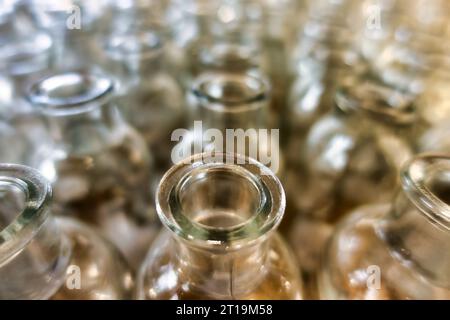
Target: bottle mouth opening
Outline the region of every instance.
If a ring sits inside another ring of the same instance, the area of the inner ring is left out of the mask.
[[[31,104],[39,108],[45,114],[55,116],[73,115],[87,112],[101,105],[111,98],[114,87],[112,79],[103,74],[86,71],[74,71],[72,72],[66,72],[50,76],[40,80],[32,85],[28,92],[27,98]]]
[[[392,87],[373,79],[362,80],[358,77],[354,78],[348,78],[352,81],[343,84],[337,89],[335,97],[335,102],[338,108],[345,112],[362,112],[368,116],[377,120],[399,125],[409,125],[414,123],[416,119],[416,106],[414,102],[414,96],[408,93]]]
[[[450,232],[450,156],[439,154],[428,153],[417,156],[408,162],[403,169],[401,174],[403,189],[408,197],[429,219],[433,223],[442,227]]]
[[[49,184],[38,171],[25,166],[10,164],[0,164],[0,265],[6,260],[24,247],[33,237],[47,218],[48,214],[46,206],[51,196],[51,188]]]
[[[284,213],[285,205],[285,196],[280,182],[272,172],[257,161],[240,155],[219,153],[203,153],[189,158],[171,168],[161,180],[156,201],[158,214],[161,220],[166,227],[183,239],[202,246],[214,245],[218,246],[225,245],[229,248],[243,245],[262,237],[278,225]]]
[[[207,108],[225,112],[240,112],[244,110],[252,110],[260,107],[259,102],[266,101],[268,97],[269,87],[268,83],[263,78],[247,74],[242,74],[222,73],[218,72],[216,73],[206,73],[199,76],[194,83],[191,92],[201,105]]]

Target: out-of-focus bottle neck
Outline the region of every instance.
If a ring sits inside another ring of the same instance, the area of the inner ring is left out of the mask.
[[[2,280],[0,284],[0,299],[45,299],[51,297],[54,293],[64,282],[71,252],[70,242],[64,235],[49,212],[51,190],[47,181],[36,171],[27,167],[16,165],[0,164],[0,276]]]
[[[269,101],[269,86],[266,80],[262,77],[246,74],[239,74],[219,72],[205,73],[199,76],[195,81],[188,99],[194,110],[194,120],[202,120],[204,128],[212,128],[221,130],[224,134],[226,129],[256,129],[267,128],[267,116]]]
[[[138,29],[136,30],[129,30],[123,33],[115,34],[108,38],[103,49],[108,60],[102,62],[106,64],[105,68],[115,77],[122,81],[132,81],[136,79],[140,81],[149,81],[164,70],[165,64],[164,54],[166,54],[164,40],[161,31],[143,30]]]
[[[122,118],[116,107],[111,102],[113,89],[113,83],[110,78],[100,74],[81,71],[75,71],[53,75],[37,82],[31,87],[27,97],[31,104],[42,113],[47,121],[54,143],[65,145],[68,149],[72,149],[101,148],[107,147],[120,138],[122,132],[121,128]]]
[[[417,113],[413,95],[406,92],[383,83],[376,79],[364,76],[358,76],[356,77],[349,77],[337,88],[335,96],[335,102],[338,109],[348,115],[363,121],[367,121],[387,127],[396,128],[410,128],[417,123]]]
[[[259,284],[259,280],[265,275],[268,256],[269,237],[278,224],[283,214],[285,206],[284,192],[279,181],[271,171],[254,160],[236,155],[217,153],[209,154],[205,153],[194,156],[173,167],[162,179],[157,194],[157,203],[158,213],[164,225],[174,233],[182,276],[196,289],[205,294],[223,298],[233,298],[248,293]]]
[[[406,265],[416,271],[434,285],[445,288],[450,288],[450,276],[448,272],[450,266],[450,160],[447,156],[436,154],[424,154],[413,158],[404,168],[402,172],[402,183],[403,189],[394,200],[390,214],[379,224],[379,232],[389,245],[395,257],[399,259]]]

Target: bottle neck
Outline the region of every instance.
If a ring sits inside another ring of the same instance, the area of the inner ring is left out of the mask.
[[[195,291],[204,292],[223,299],[234,299],[249,293],[260,283],[260,279],[264,278],[267,267],[268,253],[268,241],[264,240],[246,247],[230,252],[224,249],[213,249],[201,248],[190,245],[178,240],[176,248],[177,256],[180,266],[181,272],[187,281],[193,286]]]
[[[158,32],[148,31],[142,31],[138,29],[119,34],[115,34],[108,38],[104,48],[103,49],[107,57],[106,65],[106,69],[121,82],[134,81],[150,81],[165,69],[165,46],[163,38]],[[126,86],[125,82],[122,86]]]
[[[350,118],[356,119],[359,121],[369,122],[376,126],[390,127],[394,130],[411,130],[417,122],[417,117],[416,108],[413,95],[388,85],[374,78],[363,76],[350,76],[345,78],[342,84],[337,88],[335,96],[335,102],[338,110]]]
[[[45,116],[54,144],[59,145],[71,153],[95,152],[113,144],[121,138],[122,134],[123,121],[117,108],[111,103],[113,87],[112,79],[92,73],[70,72],[51,76],[36,83],[32,87],[28,95],[28,100]]]
[[[172,231],[176,247],[176,253],[182,272],[190,286],[194,286],[197,290],[222,298],[231,298],[244,295],[257,286],[260,278],[264,276],[268,257],[271,232],[276,228],[283,214],[285,206],[284,192],[279,181],[271,171],[254,160],[234,154],[206,153],[196,155],[174,166],[161,180],[157,193],[157,206],[158,214],[164,225]]]
[[[450,170],[450,160],[442,156],[436,155],[427,155],[415,157],[405,168],[402,173],[403,192],[398,194],[387,217],[380,223],[378,232],[388,244],[395,257],[399,259],[406,265],[417,271],[430,282],[441,287],[450,288],[450,277],[448,273],[450,269],[450,208],[448,204],[450,200],[450,182],[447,177]]]
[[[39,173],[30,168],[16,165],[0,165],[0,231],[0,276],[2,280],[0,284],[0,299],[45,299],[51,297],[62,284],[65,278],[71,252],[70,242],[63,234],[54,218],[49,214],[50,188],[47,182],[41,177]]]
[[[244,129],[242,130],[267,128],[267,115],[269,103],[269,88],[266,80],[261,77],[245,74],[237,74],[217,72],[218,73],[206,73],[198,77],[190,93],[189,99],[194,111],[194,120],[202,120],[204,129],[219,129],[225,137],[226,129]]]

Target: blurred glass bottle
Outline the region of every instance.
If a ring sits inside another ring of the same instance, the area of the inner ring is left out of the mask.
[[[152,173],[150,157],[144,139],[125,122],[112,101],[114,87],[112,80],[100,73],[84,71],[75,71],[52,75],[37,82],[29,89],[28,100],[44,115],[51,136],[50,141],[42,141],[41,151],[35,155],[34,163],[53,184],[54,194],[54,212],[75,217],[96,226],[114,243],[118,246],[133,266],[139,263],[152,238],[156,218],[150,188]]]
[[[55,44],[55,58],[56,64],[59,69],[69,70],[75,68],[85,67],[92,63],[95,53],[93,49],[94,44],[97,40],[96,37],[106,31],[105,29],[110,25],[111,16],[112,12],[110,0],[98,0],[94,1],[84,0],[66,0],[62,1],[46,0],[30,0],[27,5],[27,9],[33,17],[37,26],[51,34]]]
[[[128,122],[139,131],[146,141],[149,148],[155,159],[155,169],[162,174],[171,166],[170,156],[172,147],[171,140],[171,133],[177,128],[182,127],[185,120],[184,96],[180,87],[173,77],[169,74],[165,64],[166,48],[163,35],[156,29],[141,28],[140,26],[130,27],[131,28],[121,33],[113,33],[108,37],[102,50],[105,57],[103,62],[104,68],[118,80],[118,86],[116,93],[117,103]]]
[[[160,184],[157,196],[157,206],[160,219],[168,230],[163,231],[149,252],[147,258],[140,271],[138,282],[138,298],[143,299],[301,299],[302,293],[298,272],[288,248],[281,238],[274,231],[282,217],[285,205],[284,192],[280,183],[270,170],[254,160],[235,155],[215,153],[197,155],[175,166],[167,172]]]
[[[449,205],[450,183],[450,157],[436,154],[424,154],[413,158],[403,169],[401,175],[402,189],[391,204],[380,204],[364,206],[357,209],[339,225],[336,232],[328,246],[320,279],[320,288],[321,298],[334,299],[450,299],[450,246],[450,209]]]
[[[225,151],[249,156],[261,162],[272,169],[277,175],[282,176],[283,172],[283,160],[279,145],[279,133],[277,129],[267,129],[268,125],[267,117],[270,98],[270,88],[265,78],[258,74],[211,72],[202,74],[196,79],[188,96],[189,112],[194,123],[190,130],[183,130],[174,132],[173,138],[181,140],[172,151],[172,159],[177,162],[191,155],[205,151]]]
[[[289,241],[296,253],[307,288],[309,298],[316,298],[317,273],[324,247],[337,221],[350,210],[359,205],[390,199],[398,184],[398,173],[402,164],[412,156],[415,133],[417,126],[415,108],[412,96],[385,85],[374,79],[359,78],[338,89],[335,98],[336,109],[320,118],[312,127],[306,138],[305,149],[297,151],[303,155],[302,162],[291,168],[285,185],[291,206],[290,211],[292,218],[287,233]]]
[[[0,164],[0,278],[0,299],[131,299],[133,289],[133,277],[123,257],[114,246],[97,235],[92,229],[70,218],[54,218],[50,212],[51,198],[51,187],[40,173],[28,167],[16,165]]]
[[[335,90],[346,77],[364,73],[367,67],[355,45],[355,35],[349,29],[346,13],[350,16],[353,1],[342,1],[327,3],[331,1],[325,0],[311,6],[309,14],[298,36],[298,40],[291,58],[290,67],[291,86],[289,96],[287,118],[292,132],[290,136],[292,148],[296,149],[303,142],[305,134],[318,118],[332,109]]]
[[[394,21],[394,28],[390,32],[390,36],[383,47],[374,56],[371,63],[373,68],[385,82],[408,90],[418,95],[416,104],[421,118],[431,127],[442,121],[450,118],[450,107],[448,103],[448,91],[450,68],[448,40],[450,39],[450,26],[448,19],[450,7],[448,2],[438,0],[431,3],[422,0],[410,1],[398,0],[396,9],[389,19]]]
[[[190,79],[200,63],[204,49],[218,43],[245,46],[253,46],[258,48],[264,60],[268,62],[266,72],[274,88],[271,106],[273,122],[278,123],[282,113],[285,109],[286,91],[286,66],[288,46],[286,42],[290,39],[289,31],[293,25],[286,22],[294,20],[288,18],[294,11],[289,9],[294,7],[293,2],[288,0],[282,1],[264,1],[208,0],[186,0],[173,2],[174,11],[181,11],[181,15],[174,29],[175,41],[180,49],[179,69],[185,72],[183,83],[185,88],[190,89]]]
[[[297,172],[306,176],[295,181],[305,181],[305,196],[298,199],[298,207],[305,214],[327,221],[336,221],[342,213],[357,205],[385,199],[395,191],[398,172],[402,163],[412,155],[415,136],[419,135],[416,109],[414,103],[414,96],[387,85],[373,77],[355,77],[337,89],[335,96],[335,110],[325,115],[314,124],[307,136],[304,150],[297,150],[303,154],[303,162],[298,165],[306,167],[302,171],[300,167]],[[298,192],[298,187],[293,187],[294,192]]]

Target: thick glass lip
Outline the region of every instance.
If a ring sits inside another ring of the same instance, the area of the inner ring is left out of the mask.
[[[226,246],[227,249],[240,248],[266,236],[277,227],[283,216],[286,204],[285,194],[280,181],[268,168],[251,158],[236,154],[218,153],[213,152],[194,155],[175,165],[163,176],[157,189],[156,204],[157,213],[164,226],[178,236],[192,244],[202,247],[217,247]],[[194,175],[205,174],[217,169],[226,171],[246,178],[258,189],[259,199],[259,206],[251,216],[243,222],[229,227],[213,227],[198,223],[184,215],[180,198],[179,192],[185,181]]]
[[[54,74],[35,82],[29,89],[27,95],[28,101],[34,106],[39,108],[45,114],[55,116],[62,116],[79,114],[88,112],[109,101],[112,97],[111,93],[113,92],[114,88],[113,80],[105,74],[98,72],[83,70],[78,70]]]
[[[441,227],[450,232],[450,206],[431,190],[427,186],[428,179],[435,177],[436,173],[442,173],[446,172],[450,174],[450,155],[435,153],[425,153],[415,157],[405,164],[401,173],[401,177],[403,189],[409,200],[416,205],[419,210],[426,215],[432,223]]]
[[[359,76],[357,77],[348,77],[348,81],[337,88],[335,96],[335,102],[338,108],[345,112],[363,112],[367,115],[377,120],[399,125],[412,125],[417,119],[416,105],[414,102],[414,95],[388,85],[377,79],[370,76]]]
[[[46,220],[49,215],[48,204],[50,203],[52,192],[50,183],[36,170],[26,166],[14,164],[0,164],[0,183],[10,185],[20,190],[25,195],[25,205],[22,211],[4,228],[0,232],[0,266],[5,261],[12,257],[24,247],[29,242],[30,242]]]
[[[270,89],[268,81],[263,77],[250,74],[240,74],[221,72],[205,72],[196,78],[192,86],[191,93],[203,107],[217,111],[229,113],[233,113],[257,109],[261,107],[261,103],[268,101]],[[240,96],[232,99],[221,97],[221,90],[228,88],[240,88],[242,91]]]

